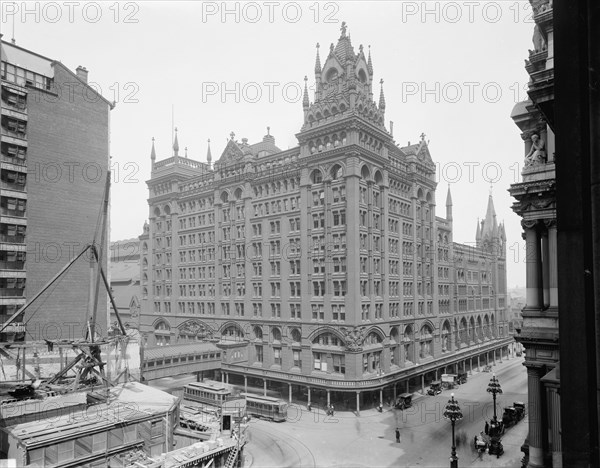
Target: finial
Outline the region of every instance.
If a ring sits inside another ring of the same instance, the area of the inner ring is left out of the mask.
[[[270,135],[270,126],[267,126],[267,135]]]
[[[334,50],[334,45],[332,42],[330,45],[330,52],[333,52]]]
[[[359,50],[362,54],[363,50],[363,46],[361,43],[359,46]]]
[[[346,35],[347,26],[345,21],[343,21],[340,28],[341,32],[341,36],[343,37],[347,36]]]
[[[208,142],[207,157],[207,162],[209,167],[209,169],[211,164],[212,158],[210,147],[210,138],[206,141]]]
[[[231,140],[234,140],[235,134],[233,131],[230,133]]]
[[[187,159],[188,155],[188,149],[186,145],[185,150],[185,156]]]
[[[303,107],[304,109],[308,109],[310,104],[309,101],[307,85],[307,83],[308,79],[306,75],[304,78],[305,84],[303,95]]]
[[[426,136],[427,135],[423,132],[420,136],[422,141],[424,141]]]
[[[489,195],[491,198],[493,189],[493,184],[494,183],[490,182]]]
[[[152,143],[151,156],[151,160],[155,161],[154,160],[156,159],[155,144],[155,139],[156,138],[152,137]]]
[[[176,126],[174,130],[175,132],[175,138],[173,144],[174,156],[178,156],[179,147],[178,140],[178,136],[177,134],[178,130]]]
[[[384,93],[383,88],[383,79],[380,79],[380,83],[381,87],[380,92],[379,107],[381,111],[384,111],[386,106],[385,101]]]
[[[319,52],[320,45],[318,42],[316,45],[317,50],[315,64],[315,74],[320,74],[321,72],[321,66]]]

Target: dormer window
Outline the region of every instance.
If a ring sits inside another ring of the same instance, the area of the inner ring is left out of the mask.
[[[331,83],[336,80],[337,80],[338,76],[338,72],[336,68],[333,68],[329,70],[326,77],[327,82]]]
[[[364,70],[362,68],[358,71],[357,76],[360,82],[364,84],[365,83],[367,82],[367,76]]]

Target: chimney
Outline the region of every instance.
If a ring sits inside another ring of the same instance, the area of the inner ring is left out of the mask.
[[[85,67],[79,66],[78,66],[76,70],[76,73],[77,77],[85,83],[87,84],[88,80],[88,71]]]

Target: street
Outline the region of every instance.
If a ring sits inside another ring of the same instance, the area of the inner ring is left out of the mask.
[[[436,396],[415,396],[413,407],[403,411],[384,407],[383,414],[373,410],[362,411],[360,417],[351,412],[337,412],[333,418],[317,410],[308,413],[305,408],[292,405],[288,411],[288,422],[278,423],[253,419],[249,428],[251,441],[246,445],[247,463],[255,467],[448,467],[451,449],[451,423],[442,417],[444,408],[453,391],[447,390]],[[519,467],[522,455],[520,448],[527,434],[528,416],[507,431],[502,440],[505,452],[499,459],[484,453],[480,458],[473,448],[473,437],[484,429],[484,423],[493,417],[492,395],[486,391],[492,373],[474,372],[466,383],[453,390],[464,417],[456,423],[456,435],[463,434],[467,444],[457,447],[458,466],[483,467]],[[511,406],[513,401],[527,401],[527,377],[522,358],[512,358],[496,365],[493,369],[502,387],[503,393],[497,396],[497,417],[501,419],[504,406]],[[395,443],[395,427],[401,430],[401,443]]]

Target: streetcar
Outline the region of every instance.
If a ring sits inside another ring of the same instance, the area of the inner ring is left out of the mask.
[[[281,422],[286,420],[287,414],[287,403],[284,401],[276,398],[246,393],[243,393],[239,396],[246,399],[246,412],[247,414],[270,419],[276,422]]]
[[[233,396],[233,390],[231,386],[227,384],[215,381],[205,381],[203,382],[193,382],[185,385],[183,391],[183,399],[189,401],[200,403],[201,407],[206,406],[216,409],[220,409],[225,401]]]

